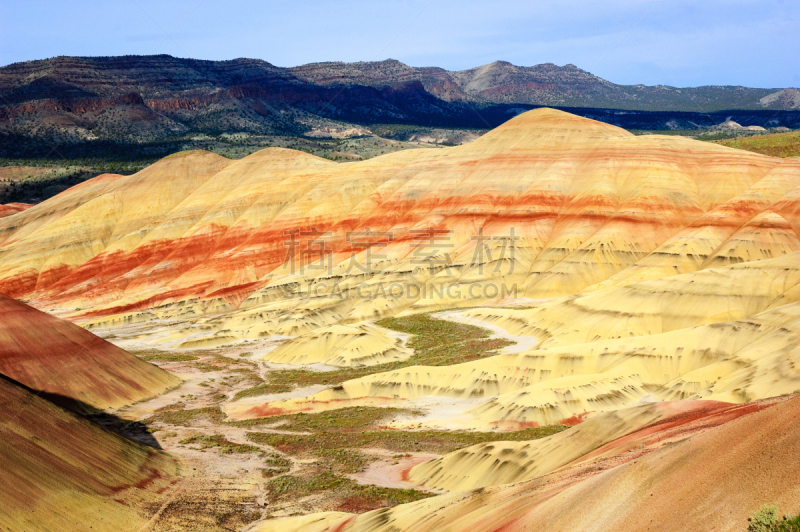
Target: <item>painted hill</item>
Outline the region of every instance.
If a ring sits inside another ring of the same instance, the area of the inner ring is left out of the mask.
[[[174,154],[131,176],[102,175],[0,221],[0,291],[119,341],[175,349],[233,345],[270,364],[331,364],[341,368],[308,387],[273,396],[246,395],[221,406],[233,420],[377,405],[423,413],[386,420],[386,428],[508,430],[563,423],[577,426],[535,442],[498,442],[467,447],[409,470],[409,481],[452,493],[357,516],[335,513],[262,523],[262,528],[314,530],[451,529],[643,530],[657,522],[664,529],[742,529],[748,512],[769,501],[790,508],[800,502],[797,462],[800,404],[800,338],[800,162],[672,136],[635,136],[619,128],[552,109],[539,109],[519,115],[469,144],[434,150],[408,150],[353,163],[337,163],[292,150],[269,148],[234,162],[201,150]],[[88,332],[4,297],[0,332],[9,374],[29,385],[95,405],[123,404],[170,386],[160,371],[102,342]],[[428,312],[432,317],[487,327],[512,344],[457,364],[461,339],[446,346],[449,365],[411,365],[413,344],[375,320]],[[59,382],[43,374],[73,372]]]
[[[179,383],[179,379],[160,369],[133,356],[72,323],[53,317],[0,294],[0,373],[50,397],[65,399],[72,407],[77,400],[79,409],[84,405],[100,409],[123,406],[158,394]]]
[[[199,152],[172,156],[132,176],[96,178],[31,209],[0,226],[0,263],[3,267],[0,288],[5,293],[86,307],[123,298],[133,304],[145,294],[156,302],[176,298],[164,286],[201,296],[241,286],[274,277],[286,254],[283,230],[314,225],[343,229],[371,224],[395,236],[387,251],[410,260],[409,231],[428,223],[474,231],[482,224],[499,234],[513,224],[523,236],[527,255],[515,257],[531,283],[530,296],[568,295],[628,268],[663,244],[671,245],[695,223],[718,216],[741,216],[740,226],[796,186],[798,164],[684,139],[653,136],[635,137],[620,129],[555,111],[543,110],[524,114],[467,146],[441,150],[407,151],[352,164],[338,164],[289,150],[267,149],[235,162]],[[580,256],[596,254],[607,267],[593,268],[569,285],[558,288],[553,281],[564,277],[557,269],[575,267]],[[470,235],[458,232],[458,268],[470,260]],[[607,250],[598,247],[604,240],[630,233],[636,243]],[[93,300],[90,288],[101,279],[114,282]],[[722,242],[739,236],[733,227],[717,229]],[[343,235],[331,240],[334,252],[347,254]],[[116,312],[110,303],[104,314]]]
[[[177,473],[177,464],[163,453],[117,436],[47,401],[34,392],[0,375],[0,426],[2,433],[0,440],[0,480],[4,488],[0,491],[0,528],[7,530],[43,530],[52,531],[97,530],[104,531],[135,530],[145,525],[142,515],[133,509],[131,503],[156,500],[158,490],[166,488]]]
[[[103,175],[0,222],[0,291],[93,328],[139,324],[137,342],[185,348],[290,336],[284,346],[258,356],[273,363],[331,363],[347,367],[406,358],[393,337],[365,323],[383,317],[463,307],[521,305],[529,308],[478,308],[462,314],[528,340],[528,348],[452,366],[405,367],[352,380],[309,397],[233,403],[227,410],[234,418],[375,404],[412,404],[424,397],[483,402],[462,414],[461,426],[486,429],[541,425],[632,406],[648,395],[660,399],[709,399],[740,403],[800,390],[797,355],[800,233],[800,163],[672,136],[635,136],[619,128],[550,109],[539,109],[518,116],[471,143],[452,148],[398,152],[361,162],[338,164],[300,152],[271,148],[233,162],[203,151],[175,154],[131,176]]]
[[[388,509],[375,510],[358,516],[332,512],[263,522],[255,531],[367,531],[398,530],[419,531],[435,529],[458,531],[584,530],[589,531],[615,530],[629,532],[657,529],[667,531],[703,529],[735,532],[746,528],[750,511],[769,501],[785,508],[796,508],[800,502],[799,465],[793,458],[800,449],[800,398],[795,397],[766,408],[753,408],[748,412],[735,413],[717,404],[694,410],[683,404],[684,415],[652,425],[628,440],[621,438],[564,468],[527,481],[448,494]],[[681,430],[700,421],[707,426],[688,435]],[[570,438],[569,431],[549,438]],[[498,462],[494,455],[484,455],[487,461]],[[629,412],[625,416],[635,416],[643,413]]]

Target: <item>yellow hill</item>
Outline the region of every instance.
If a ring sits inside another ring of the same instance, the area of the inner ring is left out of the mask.
[[[285,343],[276,349],[263,355],[263,359],[276,363],[298,365],[318,363],[328,365],[345,367],[371,365],[409,358],[412,351],[404,347],[402,338],[393,338],[387,335],[391,331],[381,330],[374,325],[362,324],[357,326],[333,325],[317,329],[298,338]]]

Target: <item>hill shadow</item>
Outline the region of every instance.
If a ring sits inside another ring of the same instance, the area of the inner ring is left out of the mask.
[[[149,431],[149,427],[138,421],[132,421],[121,418],[111,413],[105,412],[79,400],[66,396],[34,389],[0,373],[0,378],[15,386],[19,386],[29,392],[95,425],[107,432],[112,433],[131,441],[159,450],[163,450],[156,438]]]

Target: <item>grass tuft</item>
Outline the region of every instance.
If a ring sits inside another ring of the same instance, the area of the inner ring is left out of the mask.
[[[332,449],[376,447],[400,453],[407,452],[429,452],[442,454],[475,444],[496,441],[523,441],[539,439],[559,432],[569,427],[561,425],[533,428],[512,432],[418,431],[383,430],[356,432],[319,432],[311,434],[283,434],[259,432],[247,432],[247,438],[256,443],[270,446],[283,452],[292,454]]]

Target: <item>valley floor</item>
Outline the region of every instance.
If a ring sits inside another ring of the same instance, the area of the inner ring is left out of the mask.
[[[286,340],[271,338],[206,349],[183,349],[175,348],[135,350],[137,340],[152,324],[112,328],[96,332],[184,380],[179,387],[155,398],[112,412],[131,423],[126,430],[130,437],[159,446],[180,459],[185,476],[159,501],[140,509],[149,518],[147,529],[158,531],[237,530],[259,520],[324,511],[360,513],[425,498],[441,491],[417,487],[408,477],[412,466],[473,444],[501,440],[533,440],[566,429],[561,425],[510,432],[470,432],[428,428],[432,424],[442,426],[475,401],[452,400],[416,401],[406,408],[361,406],[313,414],[296,414],[238,421],[226,417],[227,407],[310,395],[353,376],[381,372],[386,363],[364,368],[294,367],[269,364],[257,356],[274,349]],[[387,324],[408,340],[415,337],[415,358],[430,364],[446,365],[477,357],[516,351],[515,338],[492,326],[449,313],[431,316],[421,315],[391,319]]]

